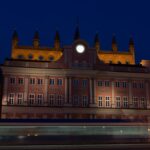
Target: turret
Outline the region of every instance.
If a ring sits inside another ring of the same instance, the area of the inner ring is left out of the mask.
[[[78,40],[79,38],[80,40],[80,33],[79,26],[77,24],[75,31],[74,37],[74,41]]]
[[[59,32],[57,30],[55,35],[54,42],[54,46],[55,50],[59,50],[60,48],[60,39]]]
[[[131,37],[130,36],[129,43],[129,52],[134,53],[135,50],[133,38]]]
[[[33,46],[34,48],[38,48],[39,46],[39,35],[38,31],[36,31],[33,38]]]
[[[98,33],[96,33],[94,41],[94,47],[96,48],[97,52],[100,50],[100,43]]]
[[[112,43],[112,48],[113,52],[117,52],[118,50],[116,39],[116,38],[113,34]]]
[[[12,47],[14,48],[18,46],[18,42],[19,42],[17,31],[15,30],[12,36]]]

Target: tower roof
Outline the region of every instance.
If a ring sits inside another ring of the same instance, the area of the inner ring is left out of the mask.
[[[16,30],[14,30],[12,37],[13,39],[17,39],[18,41],[18,34]]]
[[[60,41],[60,38],[58,30],[56,30],[55,37],[55,41]]]
[[[36,31],[35,30],[34,39],[39,39],[39,33],[40,32]]]
[[[80,34],[79,25],[77,25],[75,31],[74,37],[74,41],[80,39]]]

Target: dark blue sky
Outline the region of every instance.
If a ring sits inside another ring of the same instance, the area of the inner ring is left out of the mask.
[[[20,43],[22,45],[28,45],[32,44],[32,38],[36,29],[39,29],[41,45],[48,46],[53,46],[53,41],[55,30],[58,29],[60,33],[62,45],[68,45],[72,43],[74,30],[75,30],[77,15],[79,18],[81,37],[84,39],[92,46],[95,33],[98,31],[101,43],[102,49],[111,49],[111,43],[112,35],[115,34],[118,42],[119,49],[122,50],[126,49],[127,51],[129,38],[132,34],[135,42],[137,63],[142,59],[150,59],[150,1],[148,0],[1,0],[0,3],[0,52],[1,56],[0,63],[2,63],[5,57],[10,57],[11,47],[11,37],[14,29],[16,29],[19,35]]]

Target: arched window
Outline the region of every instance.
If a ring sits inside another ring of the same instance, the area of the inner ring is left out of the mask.
[[[33,59],[33,55],[31,54],[29,54],[28,57],[31,61]]]
[[[20,54],[20,55],[17,56],[18,59],[23,59],[24,57],[24,56]]]
[[[54,57],[52,56],[50,56],[49,59],[49,61],[54,61]]]
[[[43,56],[39,56],[39,60],[41,61],[45,59],[44,58]]]

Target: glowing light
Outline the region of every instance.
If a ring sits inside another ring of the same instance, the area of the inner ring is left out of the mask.
[[[76,51],[79,53],[83,53],[85,50],[85,46],[81,44],[80,44],[76,46]]]

